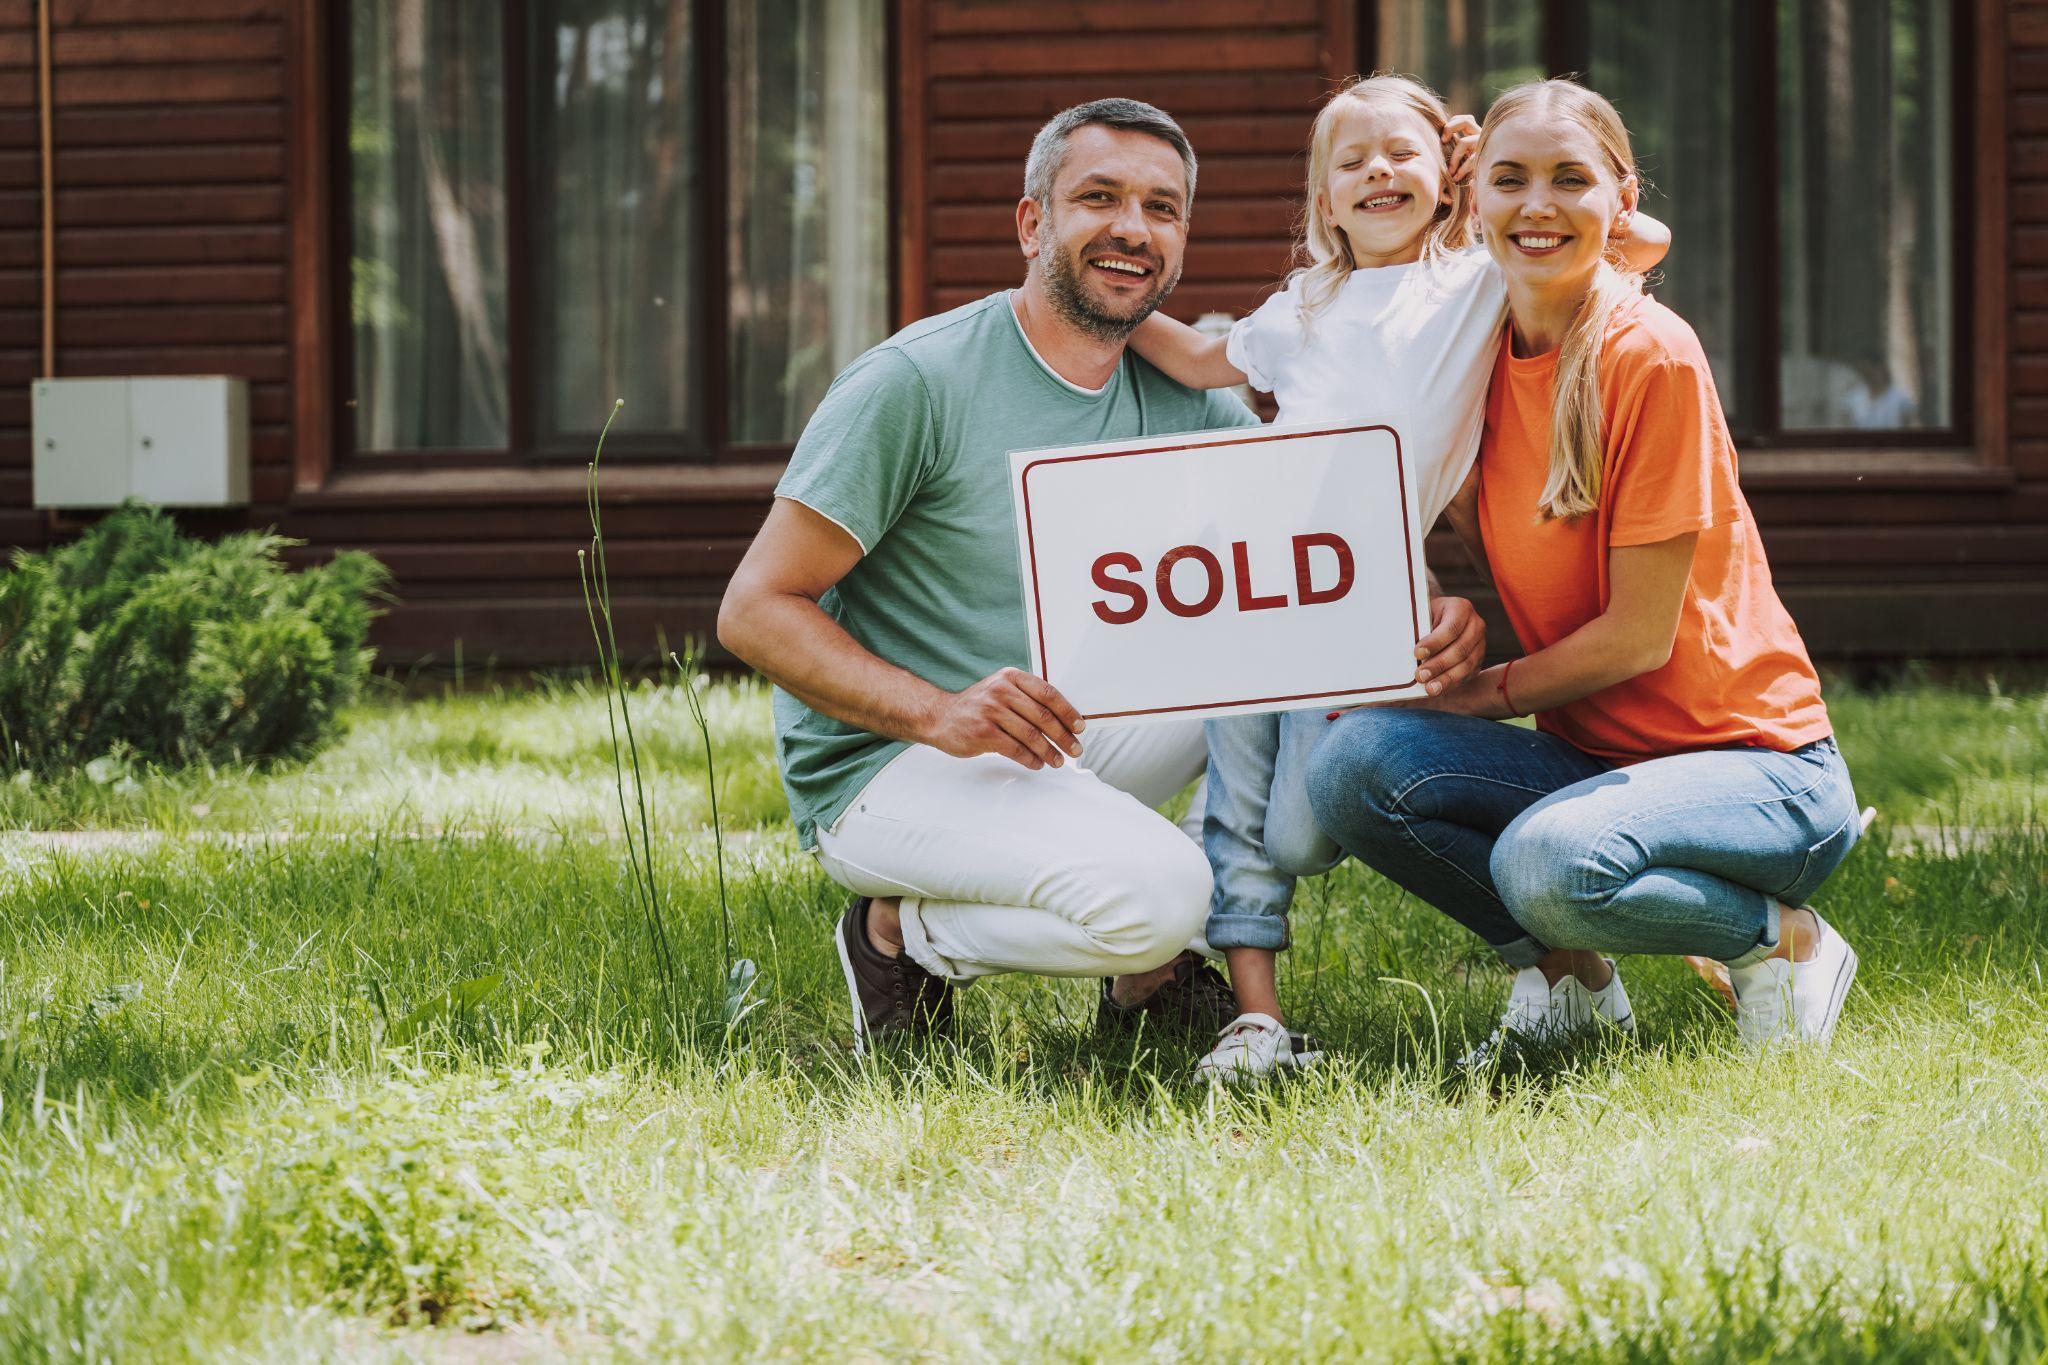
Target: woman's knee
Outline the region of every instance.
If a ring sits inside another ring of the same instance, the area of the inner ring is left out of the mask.
[[[1365,710],[1353,712],[1334,723],[1308,760],[1304,778],[1310,805],[1322,830],[1347,847],[1354,838],[1367,837],[1395,823],[1398,793],[1409,784],[1418,754],[1425,752],[1414,714],[1398,710]]]
[[[1625,867],[1602,837],[1602,831],[1588,829],[1569,801],[1538,804],[1513,821],[1494,844],[1489,868],[1497,893],[1518,924],[1543,943],[1554,948],[1598,948],[1600,911],[1629,878]]]

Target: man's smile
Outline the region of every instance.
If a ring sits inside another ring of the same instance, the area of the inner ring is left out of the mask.
[[[1125,255],[1112,253],[1096,253],[1086,258],[1089,265],[1095,269],[1123,280],[1142,280],[1150,278],[1155,272],[1155,268],[1148,262]]]

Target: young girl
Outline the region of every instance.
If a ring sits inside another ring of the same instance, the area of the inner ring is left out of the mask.
[[[1804,644],[1779,600],[1736,475],[1734,453],[1707,361],[1691,328],[1641,291],[1612,245],[1635,215],[1637,180],[1626,129],[1605,99],[1568,81],[1544,81],[1511,89],[1489,111],[1478,148],[1477,207],[1486,245],[1505,273],[1511,317],[1497,352],[1478,467],[1449,516],[1477,562],[1490,574],[1527,655],[1477,674],[1417,709],[1357,711],[1336,722],[1311,761],[1308,786],[1317,819],[1343,848],[1479,933],[1519,972],[1496,1041],[1512,1033],[1551,1041],[1602,1019],[1626,1028],[1630,1012],[1612,963],[1595,950],[1706,956],[1728,966],[1741,1038],[1754,1045],[1830,1038],[1857,962],[1843,938],[1805,904],[1860,833],[1853,793]],[[1537,733],[1494,723],[1535,712]]]
[[[1156,313],[1130,339],[1140,354],[1178,381],[1201,388],[1248,383],[1275,394],[1282,423],[1386,421],[1399,431],[1417,474],[1421,524],[1430,527],[1465,479],[1478,447],[1486,389],[1507,305],[1501,270],[1470,242],[1469,190],[1458,175],[1474,146],[1470,117],[1450,118],[1438,97],[1412,78],[1378,74],[1333,95],[1315,120],[1309,148],[1301,269],[1224,339],[1211,339]],[[1211,1077],[1238,1081],[1315,1060],[1315,1052],[1292,1050],[1274,985],[1276,953],[1288,945],[1288,911],[1296,878],[1326,871],[1344,855],[1317,827],[1302,780],[1306,761],[1329,725],[1324,710],[1225,719],[1210,723],[1205,845],[1215,877],[1207,942],[1226,956],[1240,1012],[1198,1070]],[[1661,259],[1669,237],[1655,221],[1637,217],[1630,247],[1644,269]],[[1434,691],[1444,681],[1418,675]]]

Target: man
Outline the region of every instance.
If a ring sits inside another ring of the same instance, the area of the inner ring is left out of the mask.
[[[836,380],[800,439],[769,515],[730,584],[719,614],[719,641],[774,682],[778,758],[801,842],[854,897],[835,933],[853,1007],[857,1049],[878,1035],[947,1029],[955,984],[1004,970],[1105,978],[1097,1018],[1111,1028],[1149,1018],[1217,1028],[1235,1012],[1227,986],[1187,951],[1207,917],[1211,875],[1201,849],[1153,809],[1200,775],[1207,755],[1200,721],[1135,726],[1085,737],[1078,712],[1050,685],[1030,675],[1006,456],[1009,450],[1256,424],[1234,396],[1184,389],[1125,350],[1125,339],[1178,282],[1196,179],[1196,159],[1180,126],[1152,105],[1112,98],[1056,115],[1033,140],[1015,220],[1027,270],[1023,285],[915,324],[863,355]],[[1457,603],[1426,644],[1454,646],[1430,665],[1437,674],[1475,649],[1481,631],[1467,604]]]

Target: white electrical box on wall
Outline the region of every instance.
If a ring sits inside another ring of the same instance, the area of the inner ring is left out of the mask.
[[[131,497],[171,507],[221,507],[245,505],[249,500],[249,416],[247,380],[230,376],[40,379],[32,382],[33,500],[38,508],[110,508]]]

